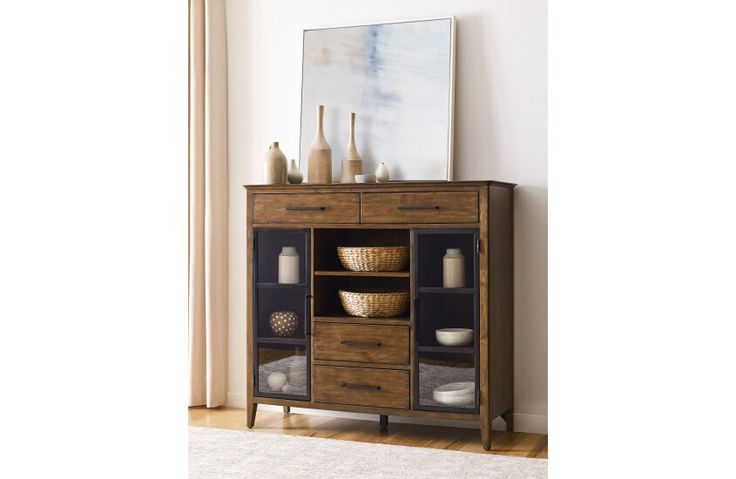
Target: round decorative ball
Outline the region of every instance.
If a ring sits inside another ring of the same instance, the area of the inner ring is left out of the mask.
[[[294,311],[277,311],[272,313],[269,320],[269,324],[274,335],[283,337],[286,336],[292,336],[296,332],[298,316]]]
[[[287,382],[287,378],[285,374],[281,372],[274,372],[268,375],[267,380],[268,384],[272,391],[281,391],[281,390]]]

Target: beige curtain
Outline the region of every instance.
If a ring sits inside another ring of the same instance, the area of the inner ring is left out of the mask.
[[[190,406],[218,407],[225,404],[227,391],[228,256],[227,227],[228,214],[227,121],[227,88],[225,0],[190,0],[189,57],[189,318]]]

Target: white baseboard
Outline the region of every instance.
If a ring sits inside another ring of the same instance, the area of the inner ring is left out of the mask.
[[[515,431],[529,433],[547,434],[547,415],[515,413],[514,418]],[[389,421],[399,423],[462,427],[476,429],[480,426],[476,423],[467,421],[447,420],[391,416]],[[377,415],[355,413],[317,409],[298,408],[292,407],[292,412],[312,415],[347,418],[365,420],[377,420]],[[246,405],[245,394],[228,392],[227,397],[227,407],[239,408],[243,409]],[[282,406],[259,404],[258,410],[282,412]],[[492,425],[493,430],[505,430],[505,425],[502,419],[496,418]]]
[[[238,393],[228,392],[227,395],[226,407],[245,409],[246,405],[246,395],[243,393]]]

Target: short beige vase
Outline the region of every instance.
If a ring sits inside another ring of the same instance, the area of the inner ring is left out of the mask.
[[[379,183],[384,183],[389,182],[390,178],[390,173],[388,169],[382,161],[379,166],[375,171],[376,179]]]
[[[330,184],[332,181],[332,151],[324,136],[323,124],[324,110],[324,105],[317,106],[318,120],[318,125],[314,140],[310,148],[308,160],[307,173],[307,182],[311,184]]]
[[[264,171],[264,180],[266,184],[287,184],[287,158],[279,148],[279,142],[273,142],[270,146],[265,158]]]
[[[342,161],[342,166],[341,183],[355,183],[355,175],[363,174],[363,161],[357,149],[355,141],[355,122],[356,114],[352,111],[350,114],[350,127],[349,138],[345,154]]]

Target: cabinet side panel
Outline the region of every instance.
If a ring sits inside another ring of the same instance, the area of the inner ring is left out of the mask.
[[[253,289],[254,280],[253,273],[253,260],[254,244],[252,223],[253,211],[253,195],[249,190],[246,195],[246,236],[247,240],[246,249],[246,286],[245,290],[246,298],[246,403],[250,409],[253,403],[254,389],[253,340],[253,298],[251,293]]]
[[[514,362],[514,312],[513,303],[514,293],[513,260],[514,256],[513,241],[513,188],[490,186],[489,190],[490,202],[490,326],[490,375],[492,403],[491,417],[497,417],[513,407],[514,395]]]

